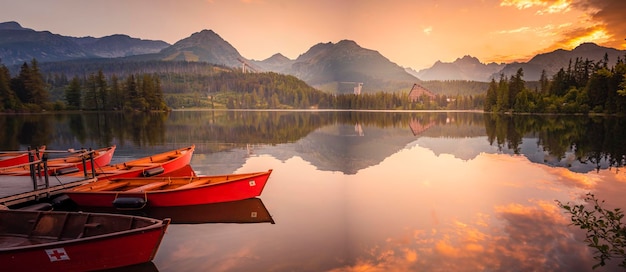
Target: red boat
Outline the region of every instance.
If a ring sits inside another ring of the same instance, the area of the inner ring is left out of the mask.
[[[48,175],[60,175],[82,171],[84,168],[91,169],[91,156],[93,156],[94,167],[99,168],[108,165],[110,162],[116,149],[116,146],[109,147],[95,150],[87,150],[83,149],[78,151],[70,151],[71,155],[47,159]],[[26,176],[31,175],[30,164],[23,164],[10,167],[4,169],[0,169],[0,175]],[[38,165],[41,172],[37,171],[37,175],[43,176],[43,165]]]
[[[124,208],[133,209],[140,209],[147,206],[154,207],[187,206],[240,200],[260,196],[268,180],[272,170],[261,172],[211,176],[173,177],[125,178],[102,180],[82,185],[66,190],[64,193],[79,206]]]
[[[185,166],[189,165],[196,145],[192,146],[170,151],[117,164],[109,165],[95,168],[95,173],[88,168],[86,172],[88,177],[97,177],[98,181],[103,181],[108,179],[117,178],[147,177],[158,176],[166,176],[172,173],[180,174],[181,169],[185,169]],[[85,172],[81,171],[68,174],[63,174],[63,176],[76,177],[83,177]]]
[[[3,271],[84,271],[108,269],[149,262],[154,258],[170,221],[169,219],[162,220],[128,215],[68,212],[0,210],[0,263]]]
[[[22,151],[14,151],[4,152],[0,153],[0,167],[7,167],[20,165],[29,163],[31,159],[30,156],[32,156],[33,160],[37,160],[42,157],[44,151],[46,147],[44,146],[39,148],[38,155],[36,150]]]

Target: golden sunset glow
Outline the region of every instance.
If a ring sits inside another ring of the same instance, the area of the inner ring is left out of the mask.
[[[547,0],[549,1],[543,0],[504,0],[499,4],[502,6],[513,6],[519,9],[526,9],[534,7],[538,7],[542,8],[536,14],[555,13],[564,12],[569,11],[571,0],[561,0],[553,1]]]
[[[526,61],[537,54],[561,48],[569,50],[586,41],[625,50],[626,21],[623,17],[626,1],[616,0],[599,1],[595,0],[480,0],[408,1],[404,0],[380,1],[335,0],[303,1],[249,0],[129,1],[114,0],[105,2],[70,0],[48,1],[15,1],[1,0],[0,21],[17,21],[24,27],[40,31],[47,30],[57,34],[80,37],[85,36],[100,37],[115,34],[125,34],[142,39],[163,40],[172,44],[204,29],[211,29],[230,43],[247,59],[263,60],[279,52],[293,60],[317,43],[336,42],[345,39],[353,40],[362,47],[378,51],[396,64],[418,70],[432,66],[436,61],[451,62],[466,55],[474,56],[484,63],[497,62]]]
[[[609,36],[604,29],[596,29],[591,32],[585,36],[578,37],[573,39],[569,40],[568,46],[572,48],[577,46],[584,42],[591,41],[598,43],[601,42],[606,41],[610,38]]]

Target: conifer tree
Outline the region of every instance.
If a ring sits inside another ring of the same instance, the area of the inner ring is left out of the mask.
[[[37,61],[34,58],[31,63],[30,79],[25,83],[25,87],[30,90],[31,95],[32,99],[30,103],[38,105],[43,105],[49,102],[49,94],[47,85],[44,80],[42,75]]]
[[[68,107],[68,109],[75,110],[80,109],[81,105],[81,86],[79,78],[76,75],[70,82],[68,86],[65,90],[65,99],[67,103]]]
[[[0,110],[4,111],[5,110],[14,110],[18,108],[19,104],[18,98],[15,93],[11,88],[10,84],[11,80],[10,73],[7,67],[1,64],[0,69]]]

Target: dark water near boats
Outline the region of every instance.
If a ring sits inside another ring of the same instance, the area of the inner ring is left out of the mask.
[[[605,201],[607,208],[626,207],[626,175],[622,170],[626,152],[626,119],[610,117],[554,116],[515,116],[460,112],[374,112],[204,111],[178,111],[167,114],[94,114],[0,115],[0,150],[24,149],[29,145],[44,145],[56,150],[85,147],[97,148],[114,144],[118,146],[113,163],[190,145],[197,145],[191,165],[201,175],[274,170],[262,196],[253,203],[238,203],[181,210],[157,211],[158,216],[178,217],[170,227],[153,262],[127,269],[153,271],[592,271],[593,251],[584,244],[584,233],[570,225],[569,217],[555,205],[555,201],[579,203],[588,191]],[[607,266],[593,271],[616,271],[614,266]]]

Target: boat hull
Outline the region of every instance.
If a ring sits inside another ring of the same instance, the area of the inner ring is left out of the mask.
[[[0,167],[7,167],[30,163],[29,162],[29,156],[28,152],[23,154],[16,154],[15,156],[9,157],[2,159],[0,159]]]
[[[265,172],[260,172],[227,182],[223,182],[214,184],[209,184],[183,189],[167,189],[155,191],[136,192],[118,191],[80,191],[82,187],[89,186],[89,184],[73,188],[64,193],[79,206],[96,207],[114,207],[114,201],[119,198],[130,198],[145,199],[146,206],[151,207],[164,207],[198,205],[241,200],[260,196],[271,174],[272,170]],[[211,176],[199,177],[193,177],[194,179],[211,178]],[[167,180],[167,178],[155,178],[154,181]],[[116,179],[115,182],[123,182],[125,179]]]
[[[64,173],[77,173],[81,174],[84,169],[90,170],[92,167],[91,160],[86,159],[83,165],[82,155],[80,153],[74,154],[64,157],[47,159],[48,175],[61,175]],[[94,151],[94,158],[93,160],[95,169],[108,165],[111,161],[117,146],[112,146],[110,147],[101,149]],[[31,174],[30,165],[15,165],[7,169],[3,169],[0,174],[19,176],[28,176]],[[43,170],[36,174],[39,176],[44,176],[45,172]],[[28,157],[26,157],[26,163],[28,163]]]
[[[192,146],[176,150],[122,163],[95,168],[95,175],[98,180],[107,180],[117,178],[128,178],[154,176],[167,176],[178,171],[185,168],[185,166],[189,165],[196,146]],[[65,176],[81,177],[85,175],[82,171],[77,173],[72,173]],[[88,169],[88,176],[92,177],[92,172]]]
[[[45,146],[35,150],[31,150],[24,152],[19,151],[15,152],[8,152],[0,154],[0,168],[5,167],[18,166],[16,165],[26,164],[30,162],[30,156],[32,156],[36,159],[41,158],[44,152],[46,147]]]
[[[38,244],[34,243],[24,246],[9,246],[5,243],[0,244],[0,261],[3,271],[84,271],[114,268],[153,261],[170,220],[163,220],[149,219],[155,222],[150,226],[97,236],[67,240],[62,240]],[[52,227],[57,221],[44,222]],[[0,237],[0,240],[7,242],[6,237]]]

